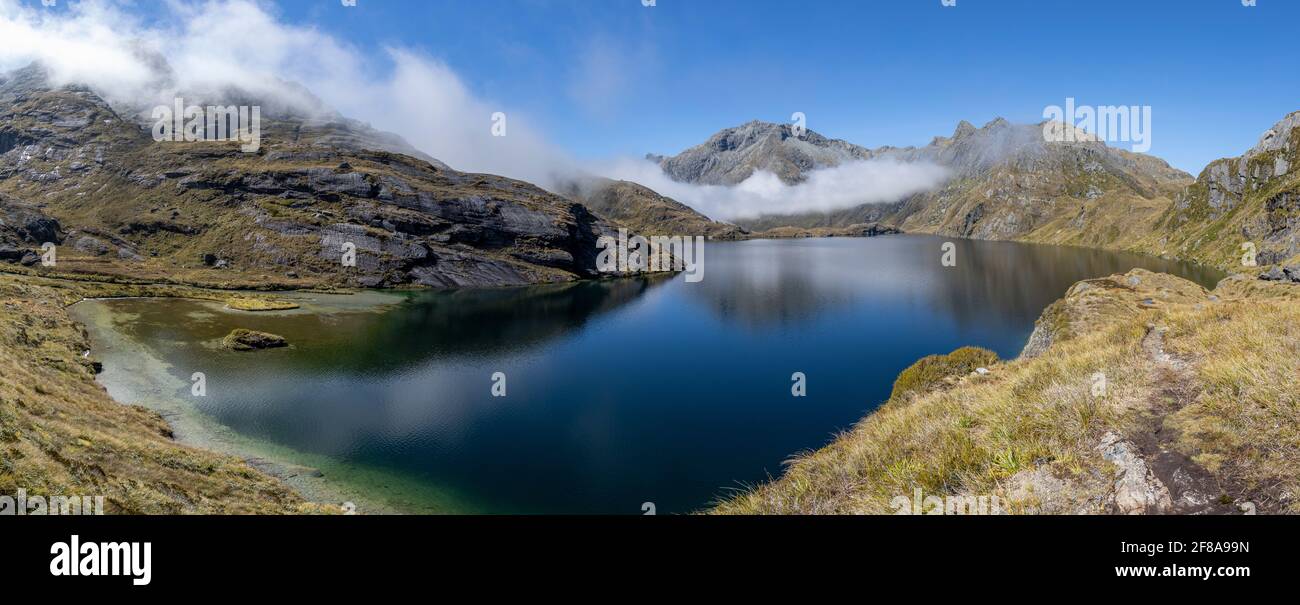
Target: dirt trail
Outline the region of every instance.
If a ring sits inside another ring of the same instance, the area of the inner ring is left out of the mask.
[[[1142,347],[1153,364],[1153,376],[1156,389],[1149,401],[1150,405],[1138,430],[1129,437],[1148,472],[1146,479],[1157,494],[1166,489],[1168,494],[1140,512],[1151,514],[1241,514],[1241,509],[1227,496],[1240,494],[1234,486],[1225,485],[1206,469],[1174,448],[1179,433],[1165,422],[1168,417],[1194,401],[1196,381],[1191,361],[1171,354],[1165,348],[1166,328],[1148,324]]]

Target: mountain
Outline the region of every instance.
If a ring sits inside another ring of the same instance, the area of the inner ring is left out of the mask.
[[[1259,266],[1300,261],[1300,161],[1300,110],[1290,114],[1266,131],[1255,146],[1241,156],[1216,160],[1203,170],[1192,185],[1177,195],[1172,205],[1160,219],[1157,232],[1146,245],[1150,250],[1217,266],[1239,266],[1244,251],[1242,245],[1248,242],[1254,245]]]
[[[963,121],[950,138],[937,138],[927,147],[894,151],[898,157],[933,161],[951,169],[955,176],[939,189],[904,199],[889,219],[905,231],[982,239],[1011,239],[1097,247],[1124,247],[1150,232],[1161,213],[1170,205],[1173,195],[1191,181],[1191,177],[1155,157],[1119,150],[1089,137],[1075,137],[1075,142],[1048,142],[1043,135],[1044,125],[1014,125],[999,118],[978,129]]]
[[[37,238],[52,237],[59,246],[57,270],[214,285],[485,286],[563,281],[596,276],[597,237],[616,232],[616,226],[575,203],[530,184],[498,176],[459,172],[413,151],[401,138],[327,112],[302,112],[270,105],[264,107],[260,150],[244,154],[234,142],[155,142],[149,131],[153,121],[136,106],[112,105],[87,87],[51,86],[40,66],[30,66],[0,80],[0,211],[25,220],[52,220],[60,229],[35,236],[29,228],[0,227],[1,246],[35,247]],[[225,90],[219,98],[185,95],[186,105],[242,104],[250,95]],[[345,267],[342,261],[345,243],[356,245],[356,267]]]
[[[734,185],[744,181],[758,170],[774,173],[787,185],[802,182],[808,172],[820,168],[835,166],[852,161],[869,159],[874,156],[872,151],[841,140],[829,139],[811,130],[806,130],[798,137],[791,125],[753,121],[740,126],[720,131],[701,144],[670,157],[648,155],[647,159],[657,162],[669,177],[680,182],[711,185]]]
[[[866,223],[893,225],[905,231],[984,239],[1011,239],[1103,247],[1136,246],[1172,204],[1173,196],[1193,179],[1156,157],[1115,149],[1077,130],[1076,142],[1048,142],[1043,135],[1044,125],[1016,125],[998,117],[979,128],[963,120],[950,137],[936,137],[925,147],[867,149],[808,131],[803,138],[793,138],[788,126],[754,122],[721,132],[677,157],[661,159],[661,165],[672,178],[692,183],[736,182],[759,168],[777,171],[787,183],[802,180],[809,171],[853,160],[892,159],[907,162],[926,161],[948,168],[953,176],[938,189],[914,195],[894,203],[865,204],[838,211],[769,215],[737,222],[753,232],[787,227],[837,228]]]
[[[741,239],[749,234],[745,230],[735,225],[713,221],[686,205],[659,194],[644,186],[628,181],[618,181],[596,177],[570,181],[561,192],[567,197],[581,203],[598,215],[615,221],[638,233],[645,235],[677,235],[704,236],[711,240],[730,240]]]

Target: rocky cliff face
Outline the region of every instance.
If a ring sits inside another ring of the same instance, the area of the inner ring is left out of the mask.
[[[655,160],[672,179],[683,182],[713,185],[734,185],[742,182],[758,170],[774,173],[785,183],[794,184],[804,180],[806,173],[816,169],[839,165],[849,161],[871,159],[873,151],[840,140],[830,139],[808,129],[798,137],[791,125],[754,121],[718,132],[704,143],[670,157],[649,155],[648,159]]]
[[[213,284],[276,283],[282,285],[333,284],[359,286],[487,286],[559,281],[595,276],[596,238],[617,229],[584,207],[524,182],[497,176],[458,172],[434,161],[399,152],[410,148],[398,138],[336,116],[271,111],[264,115],[261,149],[244,154],[234,142],[155,142],[133,108],[116,109],[89,89],[49,87],[40,68],[30,67],[0,79],[0,193],[4,193],[4,245],[25,249],[46,234],[31,234],[33,212],[60,225],[58,272],[89,272]],[[356,247],[355,267],[343,263],[346,244]],[[10,214],[25,225],[11,228]]]
[[[1297,170],[1300,158],[1300,112],[1295,112],[1286,117],[1264,133],[1256,146],[1241,156],[1217,160],[1206,167],[1191,186],[1178,194],[1173,205],[1161,219],[1159,238],[1151,242],[1151,249],[1217,266],[1240,266],[1244,243],[1254,246],[1259,266],[1292,262],[1300,256],[1300,174]]]
[[[33,266],[38,260],[38,256],[32,249],[40,247],[48,242],[56,244],[63,239],[62,229],[57,221],[46,215],[36,207],[23,203],[0,193],[0,261],[19,262],[26,266]]]

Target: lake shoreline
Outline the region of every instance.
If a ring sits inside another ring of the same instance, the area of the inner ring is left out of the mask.
[[[175,442],[244,460],[252,467],[280,481],[310,502],[336,508],[340,514],[435,514],[473,512],[459,509],[437,510],[394,502],[391,498],[376,497],[364,487],[367,482],[400,483],[402,478],[385,476],[382,471],[341,465],[324,456],[309,454],[239,434],[206,415],[183,397],[175,394],[189,389],[190,384],[178,379],[167,369],[171,366],[143,345],[118,332],[113,326],[113,311],[106,306],[92,303],[128,300],[186,300],[215,305],[221,303],[202,298],[144,296],[107,296],[82,299],[68,307],[69,315],[91,337],[91,354],[103,364],[104,370],[96,379],[117,403],[140,405],[161,415],[171,428]],[[400,302],[372,301],[360,312],[382,312]],[[321,310],[257,311],[257,316],[274,316],[289,313],[315,313]]]

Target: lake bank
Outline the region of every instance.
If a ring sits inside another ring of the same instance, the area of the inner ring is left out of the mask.
[[[123,334],[118,326],[133,319],[132,315],[114,314],[104,301],[148,300],[152,299],[120,298],[83,300],[69,308],[69,315],[88,330],[95,358],[111,360],[97,378],[114,400],[145,407],[160,414],[169,423],[177,442],[247,460],[251,466],[280,480],[310,501],[338,508],[340,512],[383,514],[406,513],[438,514],[476,512],[476,507],[424,485],[414,485],[376,469],[340,463],[336,460],[296,450],[242,435],[201,412],[194,403],[190,382],[183,380],[169,363],[147,347]],[[364,292],[354,295],[335,295],[280,293],[301,306],[292,310],[256,312],[259,318],[282,318],[297,315],[326,315],[334,313],[380,313],[403,300],[400,294]],[[192,301],[197,308],[189,317],[197,321],[207,314],[228,313],[236,323],[250,314],[225,307],[222,302]]]

